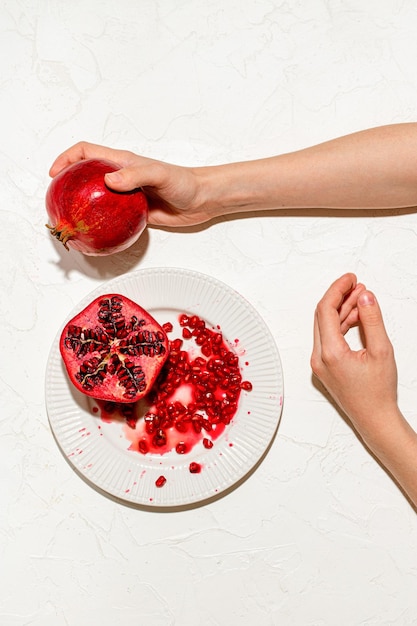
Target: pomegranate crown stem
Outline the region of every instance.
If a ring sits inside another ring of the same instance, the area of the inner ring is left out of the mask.
[[[68,247],[67,243],[72,237],[72,233],[69,233],[64,229],[60,231],[55,227],[48,224],[44,225],[50,230],[50,234],[55,237],[63,244],[65,248],[69,251],[69,247]]]

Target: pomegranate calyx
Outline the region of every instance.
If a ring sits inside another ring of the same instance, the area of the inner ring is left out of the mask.
[[[70,250],[68,245],[67,244],[68,241],[73,238],[74,234],[70,230],[70,233],[67,229],[63,228],[62,230],[58,230],[58,228],[50,225],[49,224],[45,224],[45,225],[50,231],[51,235],[57,238],[64,246],[68,251]]]

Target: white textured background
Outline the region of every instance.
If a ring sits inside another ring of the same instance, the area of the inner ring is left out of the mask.
[[[0,8],[0,243],[1,269],[0,554],[0,625],[5,626],[227,626],[237,624],[247,626],[403,626],[417,623],[417,527],[415,513],[379,465],[366,452],[340,416],[312,384],[309,366],[313,309],[331,280],[351,269],[379,295],[396,349],[400,380],[400,407],[417,428],[417,239],[414,213],[345,215],[328,213],[259,216],[224,220],[186,233],[149,229],[128,253],[96,261],[58,247],[46,232],[44,202],[49,166],[57,154],[80,138],[127,149],[177,163],[201,165],[270,155],[310,145],[345,133],[380,124],[417,120],[417,6],[414,0],[135,0],[2,0]],[[276,338],[285,373],[285,405],[279,432],[264,463],[243,485],[223,499],[194,510],[163,514],[125,507],[95,492],[70,469],[51,435],[44,403],[44,374],[47,355],[59,326],[77,302],[105,280],[136,269],[172,264],[218,276],[245,296],[259,310]]]

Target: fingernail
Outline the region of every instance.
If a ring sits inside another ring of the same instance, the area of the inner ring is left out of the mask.
[[[120,174],[116,171],[116,172],[107,173],[105,177],[109,182],[114,183],[120,182],[122,178]]]
[[[366,291],[361,294],[360,295],[358,299],[358,303],[363,306],[367,306],[374,305],[375,303],[375,299],[374,295],[370,292]]]

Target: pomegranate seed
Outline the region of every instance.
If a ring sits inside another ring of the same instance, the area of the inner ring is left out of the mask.
[[[205,400],[208,405],[212,404],[215,398],[214,394],[210,391],[207,391],[204,396]]]
[[[156,487],[160,488],[164,486],[166,484],[166,480],[165,476],[161,475],[162,476],[159,476],[155,482]]]
[[[163,323],[162,327],[165,332],[165,333],[169,333],[173,331],[173,327],[172,323],[168,322],[164,324]]]
[[[205,431],[209,432],[213,430],[212,424],[210,423],[209,419],[204,419],[202,423],[202,427],[203,427]]]
[[[199,332],[196,337],[195,340],[197,345],[201,346],[207,342],[207,338],[205,333],[203,332]]]
[[[158,429],[157,433],[155,435],[152,440],[154,445],[158,447],[163,447],[166,443],[166,435],[163,429]]]
[[[184,433],[188,431],[188,423],[187,423],[183,420],[179,421],[178,419],[175,423],[175,427],[178,432]]]
[[[208,439],[209,438],[204,438],[203,441],[203,446],[208,449],[211,449],[213,447],[213,443],[212,440]]]
[[[230,382],[232,386],[240,386],[241,380],[241,375],[239,374],[235,374],[230,377]]]
[[[241,384],[241,389],[245,390],[246,391],[251,391],[253,388],[252,383],[249,381],[243,381]]]
[[[231,352],[230,351],[226,357],[226,362],[230,365],[237,365],[238,363],[238,356]]]
[[[203,344],[201,348],[201,351],[204,356],[209,357],[212,353],[212,349],[209,343],[207,342]]]
[[[192,425],[194,430],[197,434],[201,432],[202,428],[202,424],[200,421],[193,419],[192,421]]]
[[[143,454],[146,454],[149,450],[147,442],[145,440],[141,440],[140,442],[139,440],[138,447],[139,451]]]
[[[191,332],[188,328],[184,327],[182,330],[182,335],[184,339],[190,339],[192,337],[192,333]]]
[[[176,446],[176,452],[179,454],[185,454],[187,451],[187,446],[185,442],[179,442]]]
[[[170,351],[176,351],[180,350],[183,344],[183,343],[182,339],[178,338],[177,338],[170,342]]]
[[[174,422],[174,418],[172,417],[168,418],[166,418],[161,421],[161,429],[166,430],[167,430],[173,426]]]
[[[191,462],[189,466],[189,469],[190,473],[200,473],[201,469],[201,465],[199,463],[195,462]]]
[[[187,326],[189,323],[189,317],[185,314],[181,314],[179,318],[179,324],[182,326]]]
[[[196,328],[199,322],[199,320],[198,316],[194,315],[189,319],[189,326],[192,328]]]

